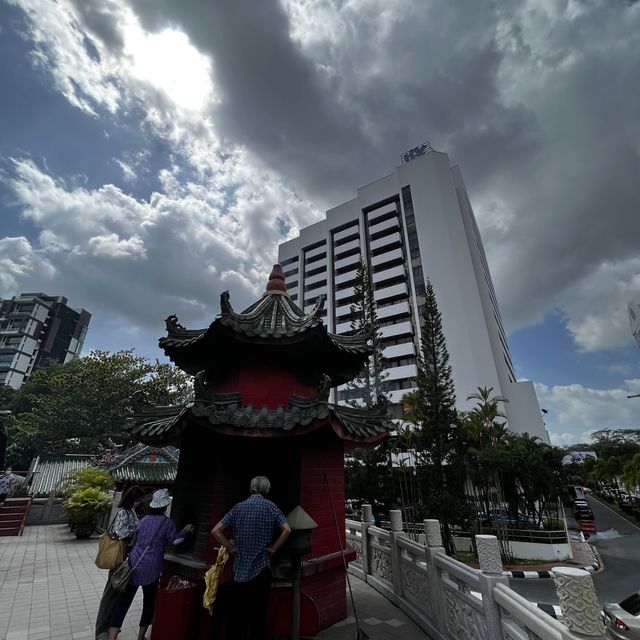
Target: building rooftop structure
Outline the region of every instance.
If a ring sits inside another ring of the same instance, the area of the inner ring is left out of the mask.
[[[10,299],[0,300],[0,385],[7,385],[17,389],[27,380],[33,371],[50,360],[66,363],[79,356],[83,347],[91,316],[87,310],[69,308],[67,298],[60,296],[50,296],[42,292],[21,294]]]

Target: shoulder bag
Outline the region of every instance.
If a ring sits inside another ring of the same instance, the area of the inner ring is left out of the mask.
[[[125,557],[125,542],[112,534],[111,530],[115,520],[116,515],[113,519],[106,532],[101,535],[98,540],[98,550],[95,563],[98,568],[111,570],[119,566],[123,561]]]
[[[128,585],[134,570],[138,565],[160,532],[165,529],[166,519],[160,526],[149,543],[144,550],[135,565],[132,568],[127,557],[123,562],[115,569],[110,578],[111,586],[118,591],[125,591]]]

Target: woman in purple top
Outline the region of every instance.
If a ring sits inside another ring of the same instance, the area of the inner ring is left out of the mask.
[[[164,515],[171,500],[167,490],[163,489],[155,492],[150,505],[149,514],[141,520],[133,539],[133,547],[129,556],[129,563],[134,570],[128,586],[116,603],[111,619],[108,640],[116,639],[139,586],[143,588],[143,605],[138,636],[138,640],[145,640],[145,634],[153,618],[158,581],[162,572],[162,563],[167,545],[182,543],[187,533],[193,532],[193,525],[188,525],[178,533],[172,520]]]

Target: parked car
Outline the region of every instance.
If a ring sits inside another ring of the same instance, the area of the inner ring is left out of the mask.
[[[577,520],[593,520],[594,518],[593,512],[590,506],[586,504],[574,504],[574,515]]]
[[[603,609],[603,619],[608,634],[610,638],[621,639],[631,639],[640,640],[640,591],[634,593],[619,603],[617,604],[604,604]]]

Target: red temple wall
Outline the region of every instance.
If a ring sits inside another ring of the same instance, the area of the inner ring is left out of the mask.
[[[190,513],[196,514],[197,534],[193,551],[196,558],[212,564],[214,544],[209,532],[232,505],[248,496],[250,479],[256,475],[267,475],[272,483],[271,498],[286,514],[299,503],[319,525],[312,535],[312,552],[307,556],[302,585],[302,591],[312,598],[318,608],[320,628],[325,628],[343,619],[346,615],[345,578],[333,513],[325,479],[326,474],[333,499],[340,534],[344,546],[344,479],[343,442],[328,429],[301,437],[255,439],[220,437],[205,429],[193,428],[185,432],[181,448],[180,466],[175,489],[175,503],[171,513],[179,527],[187,522]]]
[[[307,397],[313,396],[317,389],[312,385],[302,382],[289,370],[265,363],[255,363],[251,367],[234,371],[223,381],[212,386],[212,390],[217,393],[225,393],[238,392],[242,395],[245,405],[252,404],[256,409],[265,405],[273,410],[281,405],[286,407],[291,394],[296,394]]]

